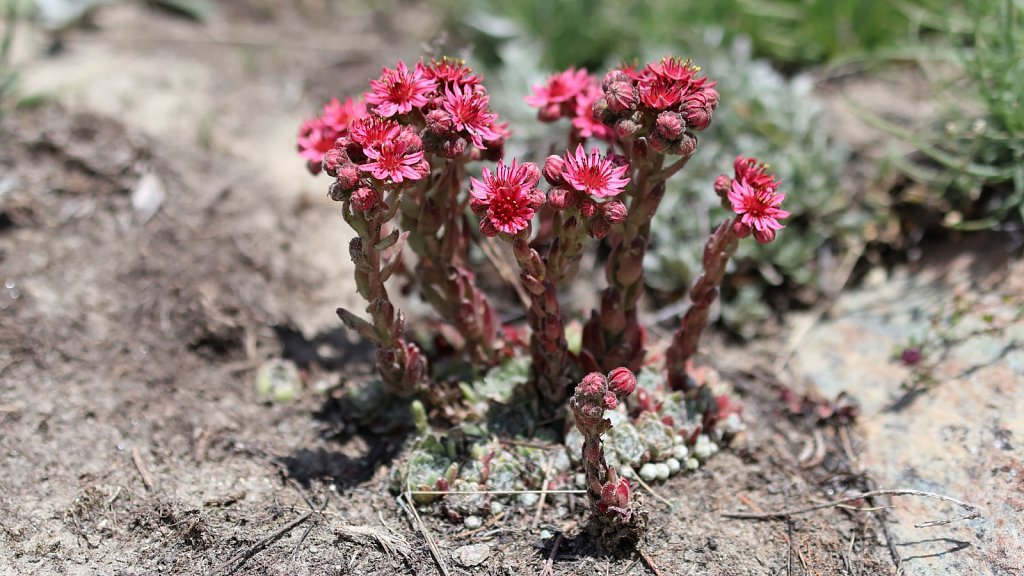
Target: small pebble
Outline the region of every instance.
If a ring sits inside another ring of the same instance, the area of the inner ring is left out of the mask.
[[[539,500],[539,495],[534,493],[524,493],[519,496],[520,503],[524,506],[529,507],[535,506]]]
[[[490,511],[492,515],[497,515],[504,511],[505,507],[501,502],[497,501],[492,501],[490,505]]]
[[[491,549],[489,544],[484,543],[480,544],[473,544],[460,547],[453,551],[453,557],[462,567],[473,567],[481,564],[486,561],[490,554]]]
[[[479,517],[474,515],[470,515],[465,518],[463,522],[465,528],[472,530],[478,528],[482,525],[482,521]]]

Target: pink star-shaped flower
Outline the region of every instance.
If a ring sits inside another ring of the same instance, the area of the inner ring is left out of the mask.
[[[566,153],[563,171],[563,177],[573,188],[587,194],[594,199],[599,199],[615,196],[621,193],[629,182],[629,177],[624,177],[630,166],[616,166],[608,157],[602,158],[599,152],[595,147],[588,157],[582,145],[578,145],[574,154]]]
[[[370,81],[371,91],[366,96],[366,102],[374,106],[373,110],[376,114],[385,117],[408,113],[414,108],[423,107],[428,101],[428,94],[434,91],[437,85],[436,81],[425,77],[422,63],[418,63],[411,72],[403,61],[399,61],[395,70],[384,68],[379,79]]]

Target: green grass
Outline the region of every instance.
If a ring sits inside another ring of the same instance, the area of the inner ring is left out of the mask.
[[[899,45],[938,25],[934,14],[948,4],[945,0],[653,0],[643,2],[605,2],[597,0],[554,1],[548,0],[448,0],[444,3],[452,20],[468,25],[462,29],[475,41],[478,51],[496,55],[493,44],[502,34],[495,34],[494,18],[508,18],[525,28],[529,34],[545,43],[544,65],[558,69],[577,64],[595,68],[613,57],[639,57],[646,47],[654,45],[686,45],[688,37],[701,35],[708,26],[725,29],[727,41],[739,36],[752,39],[755,56],[767,57],[786,70],[853,54],[859,54]]]

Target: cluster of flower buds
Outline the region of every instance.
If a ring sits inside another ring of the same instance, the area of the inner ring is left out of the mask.
[[[593,113],[595,103],[601,96],[601,90],[596,78],[583,69],[570,68],[560,73],[552,75],[543,84],[533,86],[533,93],[525,99],[528,104],[538,109],[538,118],[544,122],[554,122],[562,118],[570,118],[573,128],[573,140],[580,141],[587,138],[595,138],[607,141],[614,140],[615,135],[611,128],[600,121]]]
[[[689,295],[692,305],[685,315],[666,353],[666,362],[670,385],[675,389],[688,390],[694,386],[693,379],[688,376],[687,369],[690,360],[696,352],[701,334],[708,323],[711,306],[717,299],[729,259],[736,251],[739,240],[752,234],[759,243],[768,243],[774,239],[778,230],[784,228],[777,219],[788,217],[789,213],[779,208],[786,195],[777,192],[779,181],[769,172],[766,164],[755,159],[739,156],[734,163],[734,179],[721,174],[714,183],[715,191],[736,215],[720,224],[706,244],[702,260],[703,272],[691,288]]]
[[[596,372],[586,375],[576,387],[574,394],[569,401],[575,418],[575,424],[584,437],[582,455],[589,495],[594,509],[603,517],[609,517],[624,523],[629,523],[637,505],[631,498],[629,479],[619,477],[614,468],[609,467],[604,457],[601,436],[611,428],[611,421],[603,417],[606,410],[613,410],[636,389],[637,382],[635,376],[628,368],[619,367],[606,375]]]
[[[612,128],[617,138],[636,140],[643,136],[654,150],[660,153],[688,157],[694,152],[697,142],[693,132],[704,130],[710,123],[720,98],[712,82],[696,74],[701,70],[689,62],[673,58],[666,58],[638,70],[628,66],[607,73],[601,83],[603,95],[593,103],[593,116]]]

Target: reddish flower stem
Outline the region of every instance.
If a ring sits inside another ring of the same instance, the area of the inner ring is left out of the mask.
[[[528,243],[529,227],[513,241],[513,251],[520,268],[520,279],[531,300],[527,315],[528,323],[531,329],[530,348],[535,383],[547,406],[558,408],[565,399],[571,380],[568,358],[568,346],[565,336],[563,321],[555,284],[548,275],[548,265]]]
[[[725,274],[727,263],[737,248],[739,239],[733,231],[733,224],[740,219],[738,215],[735,219],[724,221],[719,225],[706,244],[703,255],[703,272],[691,288],[689,295],[692,304],[684,316],[680,328],[675,332],[671,344],[666,353],[666,365],[671,388],[677,390],[690,390],[693,385],[687,374],[687,364],[697,351],[701,334],[708,324],[710,308],[719,295],[719,289]]]
[[[350,244],[350,255],[355,265],[355,276],[358,292],[368,303],[366,310],[372,322],[359,318],[349,311],[341,308],[336,311],[346,326],[377,344],[376,365],[389,392],[398,396],[407,397],[416,393],[426,373],[426,361],[416,344],[406,341],[404,334],[405,316],[392,305],[385,284],[399,261],[404,236],[395,231],[385,236],[384,227],[396,211],[400,193],[394,192],[386,204],[368,212],[353,209],[350,200],[343,200],[343,216],[358,235]],[[386,262],[382,260],[382,252],[392,250]]]

